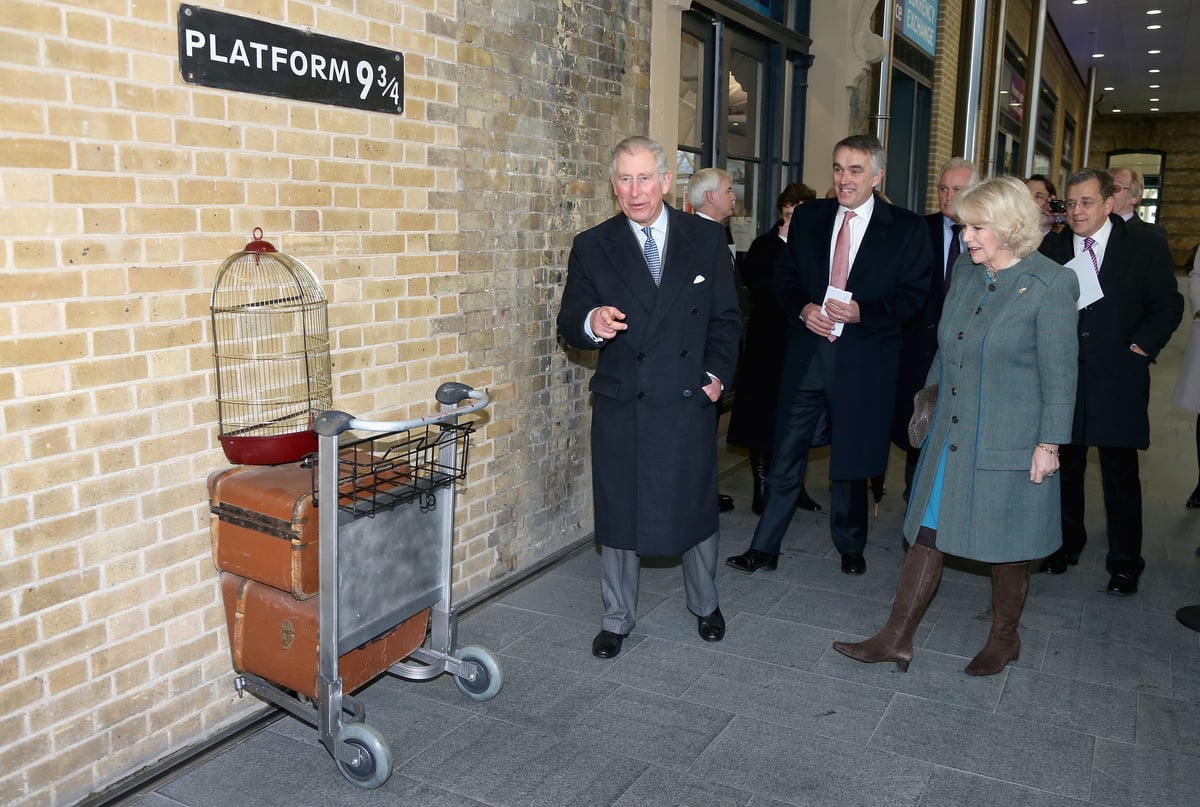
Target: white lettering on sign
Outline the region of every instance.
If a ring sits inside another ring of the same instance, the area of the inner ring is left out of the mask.
[[[238,39],[227,42],[219,41],[217,34],[185,29],[185,50],[189,58],[197,54],[206,55],[210,61],[225,64],[238,64],[248,68],[276,72],[286,70],[299,77],[310,77],[334,83],[351,84],[351,68],[346,60],[279,46]]]

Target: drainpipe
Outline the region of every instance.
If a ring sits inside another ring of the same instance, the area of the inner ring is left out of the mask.
[[[1047,0],[1037,0],[1036,24],[1033,30],[1033,37],[1029,45],[1029,51],[1032,55],[1030,69],[1027,76],[1025,117],[1022,132],[1023,137],[1022,152],[1023,176],[1027,177],[1033,173],[1033,165],[1038,115],[1040,111],[1040,95],[1045,34],[1045,25],[1047,17]]]
[[[992,93],[992,114],[989,135],[988,150],[986,156],[984,178],[990,178],[995,174],[996,160],[996,151],[998,146],[999,124],[1001,112],[1001,97],[1000,93],[1004,64],[1006,37],[1006,24],[1007,0],[1000,0],[997,19],[997,27],[995,39],[995,56]]]
[[[967,92],[964,100],[965,106],[963,137],[960,149],[957,153],[967,159],[977,163],[978,129],[980,120],[982,68],[984,45],[984,31],[987,8],[987,0],[975,0],[973,6]]]
[[[1087,94],[1088,102],[1082,154],[1076,162],[1078,169],[1087,166],[1090,162],[1090,145],[1096,99],[1096,66],[1090,66],[1088,72],[1088,87]]]
[[[894,38],[894,11],[895,3],[891,0],[882,0],[883,10],[882,30],[881,35],[885,44],[884,54],[879,63],[880,67],[879,80],[879,93],[877,101],[877,114],[872,116],[876,123],[876,136],[884,146],[886,151],[888,125],[890,114],[890,75],[892,60],[892,53]]]

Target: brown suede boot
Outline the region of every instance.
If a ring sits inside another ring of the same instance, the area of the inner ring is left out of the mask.
[[[913,655],[913,635],[938,586],[943,568],[943,552],[916,543],[907,553],[889,618],[884,627],[870,639],[856,643],[833,642],[834,650],[867,664],[894,660],[899,671],[906,672]]]
[[[1019,563],[993,564],[991,569],[993,612],[992,626],[985,646],[964,669],[967,674],[975,676],[988,676],[1001,672],[1009,662],[1018,660],[1021,646],[1018,630],[1019,620],[1024,608],[1029,585],[1029,561]]]

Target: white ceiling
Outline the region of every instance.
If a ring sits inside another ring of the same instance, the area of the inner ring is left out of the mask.
[[[1089,67],[1097,68],[1097,112],[1108,114],[1116,107],[1123,114],[1154,114],[1151,108],[1157,108],[1161,114],[1200,111],[1200,3],[1193,0],[1089,0],[1086,4],[1076,5],[1070,0],[1047,0],[1047,9],[1086,85]],[[1148,30],[1147,25],[1162,25],[1159,30]],[[1154,75],[1147,71],[1156,67],[1162,71]],[[1146,15],[1152,9],[1161,10],[1160,14]],[[1148,54],[1151,49],[1161,50],[1161,54]],[[1104,53],[1103,58],[1092,58],[1095,53]],[[1150,89],[1151,84],[1162,85],[1157,89]]]

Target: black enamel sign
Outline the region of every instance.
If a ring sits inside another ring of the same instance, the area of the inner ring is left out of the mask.
[[[402,53],[226,13],[181,4],[178,19],[180,70],[185,81],[192,84],[394,114],[403,112],[403,57]]]

